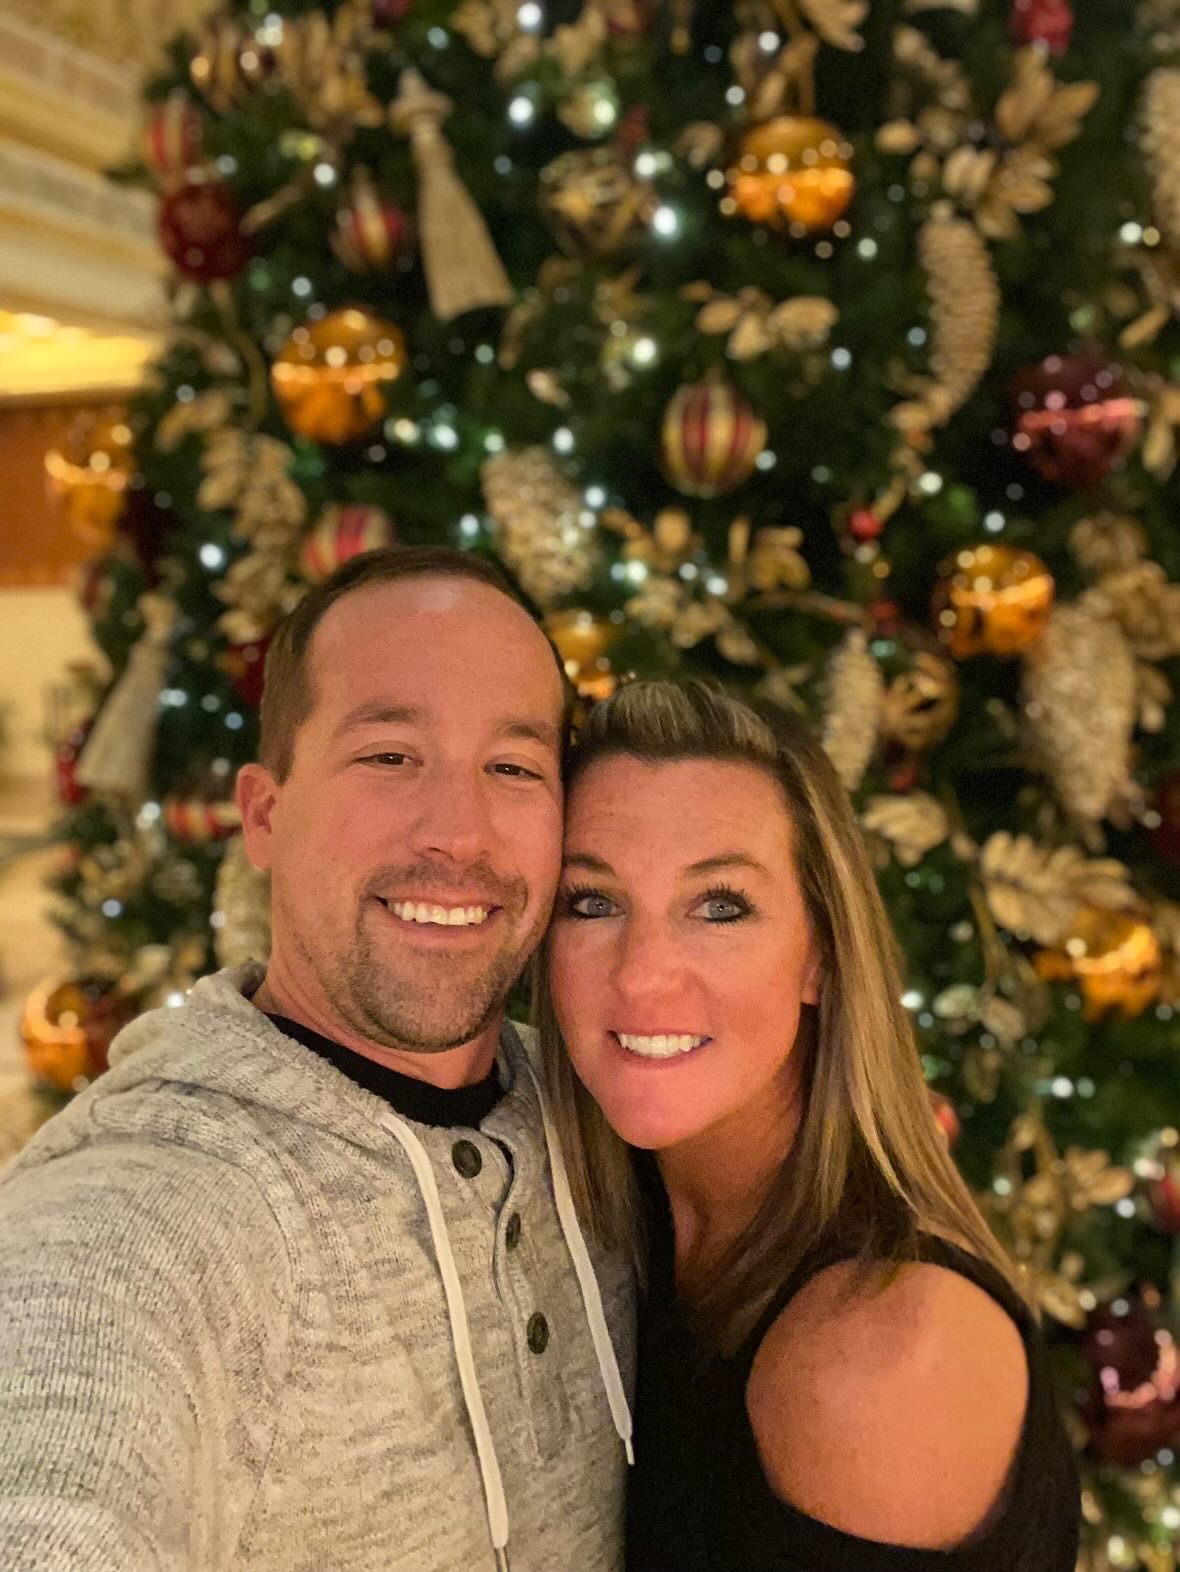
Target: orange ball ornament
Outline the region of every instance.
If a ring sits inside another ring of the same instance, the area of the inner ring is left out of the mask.
[[[107,553],[115,542],[116,527],[125,507],[127,489],[134,464],[131,429],[121,417],[89,412],[72,423],[60,445],[48,452],[44,461],[51,495],[59,502],[74,533],[86,545],[97,553]]]
[[[1084,997],[1083,1014],[1087,1020],[1097,1020],[1113,1012],[1128,1019],[1138,1016],[1157,998],[1162,978],[1162,955],[1160,943],[1150,924],[1140,915],[1083,905],[1076,914],[1058,948],[1041,952],[1035,959],[1036,970],[1047,980],[1074,980]]]
[[[814,116],[781,115],[751,129],[741,139],[737,157],[727,173],[730,202],[748,220],[777,229],[797,228],[809,234],[830,230],[845,213],[854,196],[856,184],[851,167],[852,148],[838,127]]]
[[[767,425],[749,402],[725,378],[715,377],[679,388],[667,406],[662,424],[662,451],[664,470],[671,483],[685,495],[710,499],[738,488],[751,474],[767,443]]]
[[[38,986],[27,999],[21,1020],[21,1034],[30,1071],[36,1080],[65,1095],[76,1091],[107,1068],[107,1053],[113,1038],[134,1012],[133,1005],[118,988],[91,981],[51,979]]]
[[[931,610],[937,636],[956,659],[963,660],[983,653],[1003,657],[1019,655],[1037,644],[1045,632],[1055,595],[1054,579],[1043,561],[1032,552],[1001,545],[981,545],[964,549],[941,565]]]
[[[610,666],[608,652],[618,635],[618,628],[608,620],[584,610],[572,609],[552,613],[544,621],[544,629],[559,653],[568,676],[581,698],[600,700],[609,697],[617,685],[617,678]]]
[[[272,387],[285,419],[292,430],[313,441],[342,444],[362,438],[383,420],[388,411],[387,391],[404,374],[409,358],[402,329],[366,310],[354,307],[336,310],[295,330],[271,368]]]

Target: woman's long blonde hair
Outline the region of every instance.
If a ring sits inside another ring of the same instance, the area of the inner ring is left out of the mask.
[[[794,1050],[807,1056],[803,1069],[804,1105],[797,1135],[750,1225],[694,1295],[696,1311],[709,1342],[725,1353],[740,1346],[773,1295],[807,1253],[833,1239],[867,1262],[898,1263],[915,1258],[920,1229],[944,1236],[990,1263],[1022,1292],[1013,1267],[984,1221],[936,1126],[908,1016],[902,1005],[899,954],[847,795],[819,743],[799,723],[763,714],[703,683],[635,682],[594,708],[566,768],[567,789],[572,790],[594,764],[621,755],[655,763],[698,759],[750,763],[778,782],[793,827],[798,878],[821,966],[821,990],[811,1029],[801,1028]],[[542,949],[535,972],[534,1007],[547,1085],[567,1161],[572,1192],[583,1224],[606,1247],[641,1250],[637,1195],[631,1155],[579,1081],[564,1048],[552,1003],[547,955]]]

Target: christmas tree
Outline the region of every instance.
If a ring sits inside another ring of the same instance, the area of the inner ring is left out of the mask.
[[[40,1073],[67,1088],[99,1067],[110,1030],[131,1011],[175,998],[198,972],[265,950],[266,895],[234,839],[233,773],[253,752],[266,641],[278,618],[349,554],[392,542],[450,542],[497,558],[552,636],[587,704],[630,674],[705,674],[813,719],[858,807],[907,962],[907,995],[940,1119],[998,1232],[1030,1272],[1085,1471],[1086,1567],[1175,1568],[1180,1537],[1180,1023],[1180,662],[1180,484],[1180,0],[1091,0],[1075,20],[1069,0],[591,0],[544,6],[534,0],[247,0],[179,42],[149,96],[141,161],[124,173],[156,183],[162,241],[176,268],[173,334],[150,385],[126,416],[88,424],[52,463],[71,510],[104,546],[82,589],[115,678],[88,736],[74,736],[63,765],[70,864],[60,890],[78,974],[30,1004],[29,1039]]]

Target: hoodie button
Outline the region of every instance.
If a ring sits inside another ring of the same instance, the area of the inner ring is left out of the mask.
[[[465,1178],[473,1180],[482,1170],[482,1159],[478,1149],[471,1141],[461,1140],[453,1145],[452,1156],[454,1165],[459,1174]]]
[[[527,1340],[530,1350],[537,1355],[543,1354],[548,1346],[549,1338],[549,1329],[545,1317],[539,1313],[534,1313],[530,1318],[527,1327]]]

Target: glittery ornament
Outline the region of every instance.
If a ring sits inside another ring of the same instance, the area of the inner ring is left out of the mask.
[[[485,500],[495,527],[496,548],[529,596],[545,609],[587,587],[592,580],[600,557],[593,513],[589,512],[582,497],[545,447],[537,445],[509,449],[486,460],[481,472]]]
[[[959,714],[960,687],[957,669],[930,635],[917,627],[897,628],[889,652],[878,655],[886,686],[881,702],[880,733],[883,740],[913,753],[927,752],[943,740],[952,728]]]
[[[841,132],[828,122],[811,116],[781,115],[748,131],[742,138],[736,160],[728,172],[730,196],[738,211],[750,221],[779,229],[795,227],[810,234],[829,230],[846,211],[856,190],[851,166],[852,148]]]
[[[241,829],[241,815],[233,798],[211,787],[197,791],[179,791],[166,794],[161,805],[163,826],[174,839],[184,844],[201,845],[229,838]]]
[[[1034,553],[1001,545],[982,545],[963,549],[939,567],[931,614],[937,635],[957,660],[985,653],[998,656],[1013,656],[1032,648],[1044,634],[1055,595],[1054,580],[1043,562]]]
[[[239,698],[252,709],[257,709],[261,702],[264,684],[266,654],[269,647],[270,640],[269,636],[265,638],[233,642],[228,646],[219,663],[230,679]]]
[[[269,957],[271,942],[270,878],[268,873],[254,868],[248,858],[244,837],[237,835],[228,842],[218,870],[214,893],[214,909],[221,921],[214,931],[214,947],[218,963],[222,967],[236,966],[252,961],[265,964]]]
[[[608,698],[618,684],[608,658],[609,648],[618,635],[618,627],[607,619],[584,610],[572,609],[552,613],[545,618],[543,626],[562,659],[567,675],[581,697],[598,700]]]
[[[1020,47],[1041,43],[1054,55],[1063,55],[1070,46],[1075,21],[1071,0],[1013,0],[1010,21],[1010,35],[1013,42]]]
[[[862,543],[873,541],[879,538],[883,530],[883,522],[872,509],[865,507],[854,509],[848,519],[848,533],[855,542]]]
[[[1165,1149],[1160,1155],[1161,1174],[1149,1186],[1148,1197],[1152,1220],[1156,1228],[1170,1236],[1180,1236],[1180,1153],[1174,1147]]]
[[[187,94],[176,90],[163,100],[152,104],[147,108],[141,141],[143,159],[162,184],[167,184],[182,176],[199,161],[204,123],[199,111]]]
[[[1128,1019],[1138,1016],[1156,1000],[1161,982],[1162,953],[1160,943],[1149,921],[1137,914],[1084,905],[1078,910],[1057,948],[1040,952],[1035,959],[1036,971],[1047,980],[1072,980],[1083,995],[1083,1016],[1092,1022],[1112,1013]]]
[[[276,56],[273,46],[260,42],[253,32],[244,29],[234,20],[225,15],[208,20],[199,31],[189,67],[192,82],[213,107],[223,114],[229,111],[270,80],[276,69]]]
[[[1042,638],[1026,655],[1023,686],[1024,710],[1034,731],[1037,752],[1063,805],[1077,818],[1093,823],[1103,819],[1130,781],[1129,752],[1137,710],[1137,678],[1135,662],[1125,636],[1117,623],[1082,603],[1055,607]]]
[[[125,508],[129,479],[134,466],[131,429],[122,417],[100,411],[83,413],[71,423],[60,446],[46,454],[45,467],[52,495],[59,501],[72,530],[86,546],[98,553],[109,551],[115,540],[116,526]]]
[[[343,563],[362,553],[394,545],[397,539],[396,527],[391,517],[381,508],[364,503],[327,507],[305,538],[301,546],[299,562],[301,575],[311,583],[322,583]]]
[[[131,1003],[117,988],[89,979],[50,980],[36,988],[26,1001],[21,1022],[21,1034],[28,1066],[34,1078],[61,1093],[76,1092],[106,1069],[109,1044],[133,1013]]]
[[[407,368],[408,354],[401,329],[363,308],[344,308],[294,330],[271,369],[272,387],[290,429],[313,441],[341,444],[366,436],[388,413],[388,390]]]
[[[1180,1446],[1180,1358],[1171,1332],[1154,1322],[1141,1305],[1132,1303],[1119,1313],[1109,1306],[1091,1314],[1079,1349],[1093,1371],[1093,1385],[1081,1412],[1089,1430],[1088,1450],[1099,1459],[1132,1467],[1145,1462],[1163,1448]]]
[[[564,153],[541,169],[539,206],[565,252],[574,257],[620,257],[639,248],[648,235],[650,219],[659,203],[655,188],[635,174],[632,160],[624,158],[616,147],[603,147]]]
[[[163,249],[181,274],[192,281],[204,283],[231,278],[241,272],[252,255],[252,242],[242,231],[240,211],[230,189],[222,182],[192,171],[185,181],[162,197],[158,218],[158,234]]]
[[[662,453],[664,470],[671,483],[685,495],[709,499],[733,491],[751,475],[767,441],[767,426],[752,406],[725,378],[714,377],[680,388],[667,406],[662,423]]]
[[[353,175],[346,200],[338,211],[332,241],[333,250],[347,268],[357,274],[388,272],[409,247],[409,223],[403,210],[378,192],[366,171],[357,169]]]
[[[866,636],[861,629],[852,629],[828,661],[822,742],[845,788],[852,792],[859,786],[875,747],[879,732],[883,679],[879,665],[869,651]]]
[[[1120,367],[1089,355],[1054,355],[1022,372],[1011,384],[1010,397],[1013,415],[1012,447],[1047,481],[1075,492],[1098,487],[1135,446],[1141,433],[1141,412]]]
[[[939,1093],[931,1092],[930,1097],[936,1123],[946,1140],[949,1148],[953,1150],[957,1144],[961,1133],[961,1122],[953,1104],[949,1098]]]

